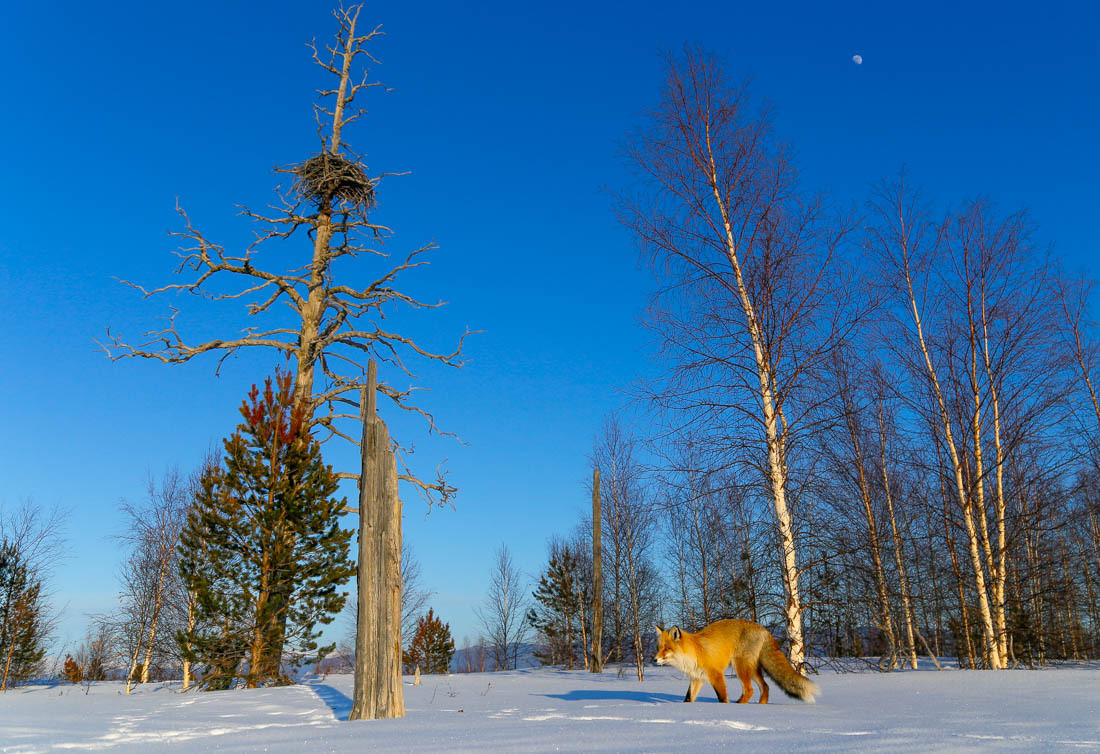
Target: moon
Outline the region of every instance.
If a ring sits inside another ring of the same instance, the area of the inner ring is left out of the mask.
[[[856,65],[860,65],[863,63],[863,59],[861,55],[856,54],[852,56],[852,60]]]

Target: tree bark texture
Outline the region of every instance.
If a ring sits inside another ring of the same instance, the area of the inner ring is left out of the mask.
[[[361,393],[363,427],[359,511],[360,515],[358,581],[358,606],[353,704],[349,720],[399,718],[405,715],[401,673],[401,503],[399,499],[396,461],[386,426],[376,414],[376,366],[372,359],[368,365],[368,383]]]

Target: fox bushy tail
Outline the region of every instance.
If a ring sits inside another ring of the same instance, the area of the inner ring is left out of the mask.
[[[780,649],[775,639],[769,635],[760,657],[760,662],[765,673],[774,680],[787,695],[811,703],[815,702],[815,697],[819,692],[817,685],[804,676],[798,673]]]

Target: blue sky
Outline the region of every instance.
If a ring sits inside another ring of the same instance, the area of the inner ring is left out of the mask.
[[[427,437],[423,426],[388,416],[394,434],[417,445],[417,460],[428,469],[444,458],[460,493],[455,510],[426,511],[414,498],[407,503],[405,533],[416,552],[437,611],[459,637],[477,632],[471,607],[482,600],[495,547],[506,541],[532,576],[541,566],[548,536],[569,531],[586,505],[587,457],[604,415],[627,402],[621,390],[652,370],[638,317],[651,287],[628,234],[616,224],[608,191],[628,186],[618,146],[659,92],[662,50],[696,42],[724,56],[731,72],[753,76],[755,91],[774,104],[779,133],[794,144],[806,184],[858,207],[872,184],[905,166],[930,194],[948,202],[985,194],[1005,209],[1030,208],[1041,240],[1095,277],[1100,117],[1100,12],[1087,4],[696,3],[372,3],[362,15],[388,32],[372,49],[383,63],[374,74],[394,90],[368,99],[369,115],[345,135],[374,171],[412,171],[381,186],[378,219],[395,229],[394,252],[435,239],[441,247],[430,265],[406,277],[409,291],[450,304],[429,316],[395,317],[390,323],[444,349],[467,327],[485,331],[467,342],[468,365],[460,372],[425,369],[426,406],[467,444]],[[166,301],[143,301],[111,276],[157,285],[172,278],[176,196],[207,235],[231,246],[247,242],[249,229],[234,205],[264,206],[278,180],[270,168],[305,158],[318,149],[310,107],[313,90],[325,83],[303,43],[313,37],[325,42],[334,28],[327,2],[199,3],[22,3],[6,9],[0,32],[0,136],[5,180],[0,188],[0,351],[6,355],[0,388],[7,398],[0,447],[0,504],[15,505],[25,498],[69,509],[70,556],[55,575],[57,598],[68,606],[61,637],[79,638],[89,613],[117,605],[119,499],[140,500],[146,475],[176,464],[187,470],[237,423],[236,407],[251,384],[272,371],[275,360],[258,354],[232,360],[216,378],[213,358],[178,366],[106,359],[94,345],[107,326],[135,337],[166,312]],[[190,308],[181,324],[194,334],[234,332],[244,320],[236,312]],[[355,468],[353,452],[334,446],[326,458],[337,467]]]

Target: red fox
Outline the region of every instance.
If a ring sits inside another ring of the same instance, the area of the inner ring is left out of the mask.
[[[743,687],[738,703],[747,703],[753,695],[751,680],[754,676],[761,690],[760,704],[767,704],[769,689],[761,671],[766,672],[787,695],[812,703],[819,689],[813,682],[798,673],[781,651],[774,637],[762,626],[748,620],[728,619],[714,622],[697,633],[686,632],[675,626],[667,630],[657,626],[658,647],[655,660],[658,665],[671,665],[687,675],[690,682],[684,702],[694,702],[705,679],[710,681],[721,703],[728,702],[724,671],[732,663]]]

